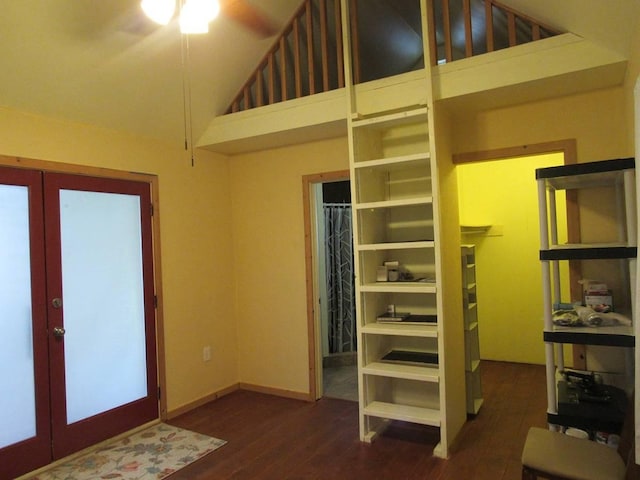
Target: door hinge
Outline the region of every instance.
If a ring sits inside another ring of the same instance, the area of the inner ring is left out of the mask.
[[[152,203],[150,206],[150,215],[153,216],[154,216],[154,206]]]
[[[158,400],[162,399],[161,398],[161,388],[162,387],[158,386]]]

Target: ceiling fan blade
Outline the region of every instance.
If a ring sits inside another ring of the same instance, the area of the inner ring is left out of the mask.
[[[251,5],[244,0],[219,0],[221,13],[239,23],[260,36],[267,37],[274,35],[278,30],[273,22],[262,12],[257,8]]]

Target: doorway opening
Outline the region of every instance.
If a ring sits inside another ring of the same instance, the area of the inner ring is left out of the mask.
[[[307,266],[307,293],[309,333],[310,397],[315,400],[324,396],[357,401],[357,358],[354,261],[349,171],[339,171],[303,177],[305,213],[305,227]]]
[[[320,322],[322,357],[322,396],[352,400],[357,401],[357,357],[355,295],[351,197],[349,180],[319,183],[315,185],[316,201],[318,269],[318,307],[320,311]]]
[[[458,156],[454,158],[458,180],[459,208],[462,244],[475,245],[475,263],[480,359],[533,364],[545,364],[544,347],[540,339],[541,323],[536,320],[542,318],[542,284],[538,257],[539,241],[537,186],[535,180],[535,169],[575,162],[575,140],[558,142]],[[563,222],[569,228],[564,232],[565,240],[572,235],[573,207],[571,199],[567,196],[567,204],[557,209],[568,215]],[[562,272],[563,284],[573,288],[569,270]]]

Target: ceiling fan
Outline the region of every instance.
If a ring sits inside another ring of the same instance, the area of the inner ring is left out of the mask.
[[[186,34],[207,33],[209,24],[219,13],[228,17],[244,26],[257,35],[263,37],[273,36],[277,30],[275,26],[261,11],[244,0],[141,0],[141,8],[150,19],[159,24],[166,25],[174,18],[177,9],[181,32]]]

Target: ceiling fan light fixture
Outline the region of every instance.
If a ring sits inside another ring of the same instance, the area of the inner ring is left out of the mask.
[[[143,11],[150,19],[159,24],[166,26],[174,15],[176,7],[176,0],[141,0],[141,7]]]
[[[189,34],[208,33],[208,24],[218,15],[220,8],[217,0],[186,0],[183,5],[180,14],[180,29],[182,33]]]

